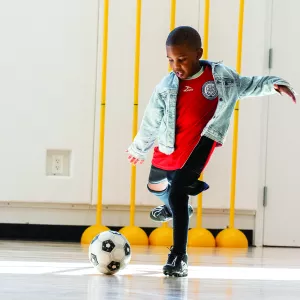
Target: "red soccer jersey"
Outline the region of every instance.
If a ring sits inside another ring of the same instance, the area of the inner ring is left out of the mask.
[[[154,153],[152,163],[155,167],[165,170],[174,170],[181,169],[184,165],[200,140],[201,134],[203,130],[214,114],[218,103],[218,96],[212,73],[211,68],[207,66],[202,74],[198,77],[194,79],[184,80],[180,80],[176,109],[176,123],[175,150],[171,155],[167,155],[159,151],[158,147],[154,147]]]

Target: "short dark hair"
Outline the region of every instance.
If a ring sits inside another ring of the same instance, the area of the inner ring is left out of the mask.
[[[166,41],[166,46],[187,45],[187,46],[195,49],[199,49],[202,47],[202,43],[201,38],[198,32],[198,31],[191,27],[187,26],[179,26],[170,32]]]

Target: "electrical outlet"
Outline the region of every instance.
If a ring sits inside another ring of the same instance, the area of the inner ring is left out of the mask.
[[[47,150],[46,159],[46,175],[49,176],[58,176],[56,177],[65,176],[70,176],[71,160],[71,150],[55,149],[49,149]]]
[[[64,156],[62,155],[52,155],[52,174],[55,175],[62,175],[63,173],[64,160]]]

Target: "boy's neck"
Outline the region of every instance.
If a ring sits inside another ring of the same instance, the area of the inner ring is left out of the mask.
[[[191,76],[184,80],[191,80],[197,78],[201,76],[204,70],[204,67],[199,65],[199,70]]]
[[[199,72],[202,68],[201,63],[200,65],[200,60],[199,62],[196,66],[195,64],[195,70],[194,70],[192,75],[189,77],[192,77],[198,73],[199,73]]]

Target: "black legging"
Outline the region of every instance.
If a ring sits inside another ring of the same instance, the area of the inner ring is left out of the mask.
[[[190,190],[192,185],[196,183],[206,165],[217,143],[206,137],[202,137],[195,149],[182,169],[171,171],[162,170],[152,166],[149,177],[149,183],[155,184],[167,179],[169,183],[169,185],[165,191],[157,192],[149,190],[160,198],[171,210],[173,217],[173,243],[174,241],[173,249],[174,253],[181,254],[186,253],[189,220],[188,205],[189,195],[193,195]]]

